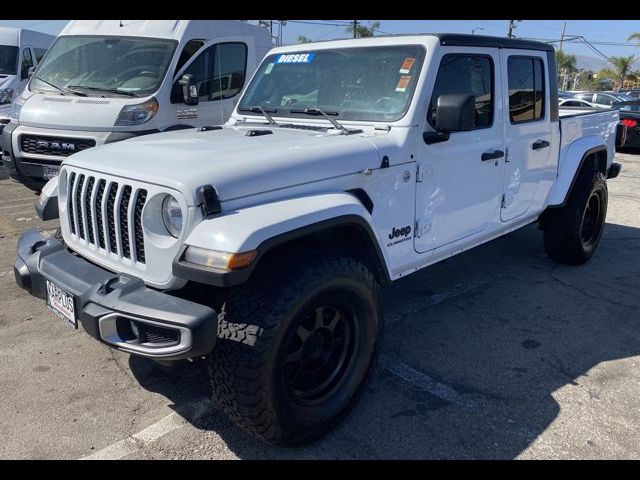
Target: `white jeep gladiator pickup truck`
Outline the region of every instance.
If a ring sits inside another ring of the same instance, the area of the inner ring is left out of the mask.
[[[112,348],[164,362],[208,357],[213,396],[234,421],[256,436],[276,445],[304,444],[328,431],[356,403],[372,370],[382,320],[378,300],[378,287],[534,222],[539,222],[548,256],[559,262],[580,265],[592,257],[603,232],[607,207],[607,179],[617,176],[621,166],[613,162],[618,112],[614,110],[559,118],[554,50],[548,45],[524,40],[452,34],[436,34],[333,41],[275,48],[261,63],[226,124],[155,134],[90,149],[65,158],[60,175],[47,184],[35,205],[42,219],[60,218],[61,233],[50,239],[31,229],[20,238],[15,269],[16,282],[67,321]]]

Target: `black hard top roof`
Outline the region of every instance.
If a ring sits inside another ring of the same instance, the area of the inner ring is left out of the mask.
[[[553,46],[545,43],[514,38],[487,36],[466,34],[444,33],[436,33],[432,35],[439,37],[441,45],[446,46],[471,46],[478,47],[499,48],[522,49],[533,50],[554,51]]]

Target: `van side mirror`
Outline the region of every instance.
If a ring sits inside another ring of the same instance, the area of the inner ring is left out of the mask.
[[[184,103],[187,105],[199,105],[199,98],[198,89],[195,80],[194,75],[190,74],[185,74],[179,79],[178,83],[182,86]]]
[[[475,95],[468,93],[466,94],[447,94],[439,96],[437,102],[435,118],[435,127],[437,131],[442,132],[469,131],[475,129]]]
[[[27,78],[31,78],[32,77],[34,73],[36,68],[35,66],[32,66],[28,69],[27,74]]]

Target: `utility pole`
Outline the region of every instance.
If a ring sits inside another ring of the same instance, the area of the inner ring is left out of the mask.
[[[564,23],[562,32],[561,37],[559,49],[562,50],[564,37],[565,36],[566,24],[566,20]]]
[[[511,38],[514,36],[512,32],[513,32],[513,30],[516,26],[516,22],[520,21],[518,20],[510,20],[509,22],[508,37]]]
[[[357,26],[358,22],[359,21],[355,20],[353,22],[353,38],[356,38],[357,36]]]

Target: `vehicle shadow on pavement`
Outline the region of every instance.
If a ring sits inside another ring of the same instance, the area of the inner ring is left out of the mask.
[[[198,428],[219,435],[231,452],[241,458],[512,458],[520,456],[600,457],[611,442],[629,443],[629,430],[609,427],[613,423],[626,422],[634,433],[640,422],[635,412],[639,404],[631,386],[639,377],[628,364],[608,361],[640,355],[640,229],[608,223],[597,252],[588,264],[578,267],[554,264],[544,253],[541,234],[534,225],[425,269],[388,287],[382,295],[385,326],[380,359],[373,380],[359,404],[341,425],[320,441],[299,449],[276,449],[253,439],[232,424],[212,403],[204,415],[192,406],[209,398],[206,362],[184,365],[166,371],[150,362],[132,357],[129,366],[143,388],[166,395],[176,411]]]

